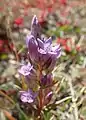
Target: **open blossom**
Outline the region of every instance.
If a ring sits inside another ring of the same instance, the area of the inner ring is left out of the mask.
[[[43,47],[42,48],[38,48],[39,53],[44,54],[46,55],[47,53],[51,55],[57,55],[57,57],[59,57],[61,53],[61,50],[60,45],[54,46],[52,46],[52,38],[48,38],[50,39],[44,41],[43,43],[42,41]]]
[[[19,73],[25,76],[28,76],[30,73],[33,67],[33,65],[32,67],[30,63],[26,64],[28,65],[22,65],[20,69],[18,71]]]
[[[45,68],[49,70],[49,71],[53,70],[53,69],[55,66],[57,59],[58,58],[61,56],[61,50],[60,45],[54,46],[52,46],[52,38],[48,38],[50,39],[44,41],[44,48],[41,48],[37,51],[42,54],[42,61],[44,61],[43,66],[43,68]]]
[[[28,88],[33,89],[34,89],[33,86],[36,87],[37,87],[36,81],[37,83],[37,77],[36,72],[32,65],[29,63],[25,65],[22,65],[20,69],[18,71],[20,74],[24,76],[24,81],[27,85]]]
[[[27,103],[25,102],[29,103],[33,103],[37,95],[37,93],[35,93],[31,90],[27,90],[29,91],[20,91],[20,98],[22,102]]]

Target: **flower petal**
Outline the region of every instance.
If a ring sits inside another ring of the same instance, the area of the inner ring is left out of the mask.
[[[46,51],[40,48],[39,50],[38,48],[38,52],[42,54],[46,54]]]
[[[22,102],[27,102],[28,101],[27,98],[27,94],[25,93],[23,93],[20,98]]]
[[[30,58],[33,62],[38,60],[38,44],[35,38],[31,35],[29,38],[29,35],[27,39],[28,43],[28,47],[29,55]]]
[[[42,40],[38,38],[37,40],[38,44],[38,47],[44,49],[44,44]]]
[[[57,52],[55,51],[61,50],[60,45],[60,44],[57,45],[52,47],[52,51]]]
[[[51,46],[52,42],[52,38],[51,37],[49,38],[45,41],[45,43],[49,43]]]

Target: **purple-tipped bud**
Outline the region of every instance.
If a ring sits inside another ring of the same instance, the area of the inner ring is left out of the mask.
[[[41,80],[42,87],[43,86],[45,87],[51,85],[52,83],[52,74],[48,74],[48,75],[43,76]]]
[[[41,39],[40,29],[40,25],[36,16],[35,14],[32,20],[31,29],[31,33],[36,39],[39,38]]]
[[[49,75],[45,75],[41,80],[41,84],[45,87],[44,92],[44,103],[45,105],[49,103],[52,97],[52,89],[51,88],[53,87],[51,87],[53,83],[52,74],[47,74]]]
[[[38,24],[38,20],[36,16],[35,14],[32,20],[32,25],[37,25]]]

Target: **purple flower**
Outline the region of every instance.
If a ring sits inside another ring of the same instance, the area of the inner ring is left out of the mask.
[[[41,39],[40,32],[40,28],[38,20],[36,16],[34,16],[32,22],[31,30],[31,34],[27,36],[26,41],[26,42],[28,49],[29,57],[32,63],[36,65],[38,64],[45,70],[46,68],[49,72],[52,71],[56,63],[58,57],[59,58],[61,55],[61,49],[60,45],[54,46],[52,46],[52,38],[50,37],[49,39],[45,40],[46,39]]]
[[[61,48],[59,44],[56,46],[52,46],[52,38],[50,36],[50,38],[44,41],[43,46],[43,47],[38,48],[39,53],[43,54],[47,55],[45,54],[55,55],[57,56],[55,57],[59,58],[61,55]]]
[[[27,90],[29,91],[20,91],[20,98],[22,102],[27,103],[33,103],[37,95],[37,93],[35,93],[31,90]]]
[[[33,68],[33,66],[29,63],[26,65],[22,65],[20,69],[18,71],[19,73],[25,76],[28,76]]]
[[[60,45],[54,46],[52,48],[52,39],[50,38],[44,41],[43,41],[38,38],[37,40],[31,35],[32,36],[27,36],[27,40],[26,40],[28,48],[29,54],[29,56],[32,62],[34,62],[36,64],[37,63],[41,63],[41,65],[45,68],[49,68],[47,67],[51,66],[49,67],[53,69],[55,65],[57,58],[59,58],[61,55],[61,50]],[[44,66],[49,65],[46,67]]]
[[[24,82],[27,84],[28,88],[33,89],[34,89],[33,86],[36,87],[37,87],[37,83],[35,82],[37,82],[37,78],[36,71],[30,63],[26,64],[28,65],[22,65],[20,69],[18,71],[21,75],[26,76],[24,78]]]
[[[52,71],[55,66],[57,59],[58,58],[61,56],[61,49],[60,45],[54,46],[52,46],[52,40],[50,37],[48,40],[44,41],[44,48],[40,48],[39,47],[38,52],[42,54],[42,61],[44,61],[43,66],[43,68],[49,70],[47,71]]]

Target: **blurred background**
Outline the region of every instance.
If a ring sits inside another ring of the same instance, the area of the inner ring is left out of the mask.
[[[25,40],[26,35],[30,33],[31,22],[33,15],[37,15],[38,18],[42,29],[42,35],[47,38],[47,37],[52,36],[53,40],[53,44],[57,44],[60,43],[62,50],[62,54],[61,58],[57,61],[57,65],[58,71],[57,68],[54,74],[55,76],[58,81],[61,81],[63,73],[68,79],[68,76],[70,76],[72,83],[72,87],[74,91],[74,96],[72,97],[76,98],[76,100],[78,119],[76,120],[86,120],[86,0],[10,0],[0,0],[0,120],[13,120],[26,120],[24,114],[21,113],[23,112],[27,114],[28,114],[26,108],[19,103],[20,105],[20,109],[17,105],[17,110],[12,104],[9,99],[10,99],[9,96],[17,102],[17,101],[14,97],[15,95],[18,100],[17,95],[17,93],[19,89],[20,84],[20,79],[17,70],[20,62],[22,62],[27,59],[26,51],[27,51],[26,47]],[[69,100],[66,102],[64,102],[57,107],[56,109],[51,111],[49,115],[45,116],[45,120],[75,120],[73,117],[73,107],[72,102],[74,101]],[[56,101],[66,97],[66,96],[71,94],[71,90],[69,89],[69,85],[68,80],[64,79],[58,87],[56,94],[55,93]]]

